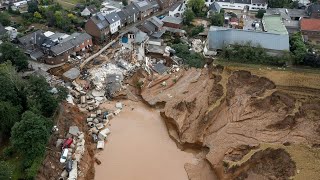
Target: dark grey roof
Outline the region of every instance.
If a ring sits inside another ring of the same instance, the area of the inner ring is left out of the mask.
[[[217,2],[227,2],[234,3],[247,4],[251,4],[251,0],[217,0]]]
[[[121,10],[122,11],[118,11],[117,13],[121,20],[122,21],[126,21],[128,15],[125,11]]]
[[[177,8],[182,4],[182,2],[178,2],[180,3],[177,3],[170,7],[169,11],[173,11]]]
[[[122,85],[121,84],[120,76],[116,74],[110,74],[112,75],[108,75],[106,79],[106,93],[107,97],[112,98],[115,93],[120,90]]]
[[[45,55],[43,53],[40,49],[36,49],[36,50],[30,53],[30,57],[35,59],[36,60],[37,60]]]
[[[153,37],[158,39],[165,33],[165,29],[163,29],[163,30],[155,32],[152,34],[150,35]]]
[[[5,34],[7,30],[6,30],[2,24],[0,22],[0,35],[1,35]]]
[[[142,28],[148,32],[145,33],[152,33],[156,31],[156,26],[150,22],[148,21],[147,21],[143,23],[142,22],[141,27],[144,27]]]
[[[307,9],[308,13],[320,13],[320,3],[316,3],[312,4],[310,6],[309,5]]]
[[[156,63],[158,64],[154,64],[152,67],[154,71],[155,70],[157,73],[162,74],[168,70],[169,68],[163,64],[161,63]]]
[[[216,2],[212,3],[209,7],[209,11],[210,10],[214,12],[220,12],[221,8],[221,6],[217,3]]]
[[[148,35],[145,33],[139,30],[136,32],[135,33],[135,37],[134,42],[137,43],[141,43],[146,40],[148,39]]]
[[[36,45],[40,46],[47,38],[46,38],[41,30],[37,30],[39,31],[36,31],[32,33],[26,35],[20,38],[18,38],[18,40],[23,46],[27,48],[27,47],[32,45]]]
[[[127,13],[127,14],[131,16],[131,15],[136,14],[139,12],[138,8],[132,3],[123,8],[123,11],[124,9]]]
[[[175,24],[181,24],[182,22],[182,18],[174,17],[171,16],[167,16],[162,19],[163,22],[167,22]]]
[[[268,1],[266,0],[252,0],[252,4],[267,4]]]
[[[137,7],[140,12],[142,12],[147,11],[147,10],[152,8],[152,7],[151,3],[146,0],[142,0],[140,1],[136,1],[132,3]]]
[[[159,28],[163,27],[163,23],[160,19],[155,16],[152,17],[148,20],[153,24]]]
[[[101,14],[100,12],[95,15],[96,16],[91,17],[91,19],[97,26],[100,30],[105,28],[109,26],[109,23],[108,22],[102,14],[102,12]]]
[[[110,23],[108,24],[112,24],[116,22],[121,20],[117,13],[113,12],[109,14],[107,14],[105,15],[105,19]]]
[[[90,5],[90,6],[85,7],[90,11],[91,14],[94,14],[98,12],[98,10],[94,5]]]
[[[154,9],[160,8],[160,7],[157,1],[156,0],[153,0],[149,1],[151,5]]]
[[[51,50],[55,55],[59,55],[81,44],[87,40],[91,39],[91,36],[89,34],[85,33],[74,33],[69,36],[69,37],[65,39],[59,44],[56,44],[58,45],[52,47]]]

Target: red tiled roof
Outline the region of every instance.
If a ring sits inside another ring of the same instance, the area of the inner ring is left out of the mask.
[[[320,19],[309,19],[303,18],[302,20],[301,18],[300,24],[301,30],[314,31],[320,31]]]

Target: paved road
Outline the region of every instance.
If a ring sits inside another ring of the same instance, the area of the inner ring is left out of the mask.
[[[141,21],[136,22],[133,24],[129,26],[127,26],[119,31],[119,35],[110,42],[100,50],[96,53],[87,58],[84,62],[81,63],[80,68],[81,69],[89,62],[100,55],[102,53],[106,50],[114,43],[120,38],[124,35],[129,32],[129,30],[133,27],[135,27],[139,25],[145,21],[145,20],[149,19],[147,18]],[[169,9],[170,7],[161,11],[157,12],[151,16],[157,16],[166,13]]]

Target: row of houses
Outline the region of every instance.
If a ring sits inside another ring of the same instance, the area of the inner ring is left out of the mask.
[[[79,33],[77,32],[70,35],[63,33],[54,33],[49,31],[45,32],[39,30],[32,33],[26,35],[22,37],[18,38],[18,43],[20,47],[24,50],[25,54],[29,55],[33,60],[44,62],[48,64],[58,64],[62,63],[67,62],[72,55],[77,56],[90,49],[93,45],[91,36],[86,33]]]
[[[174,0],[137,0],[139,1],[134,1],[120,10],[115,12],[113,12],[106,14],[99,12],[96,13],[86,22],[85,27],[86,32],[92,36],[95,41],[99,42],[108,41],[112,35],[117,33],[121,28],[142,20],[144,20],[160,10],[167,8],[177,2]],[[148,21],[143,24],[143,28],[151,32],[153,28],[157,28],[157,22],[154,18]],[[150,27],[154,25],[156,27]]]

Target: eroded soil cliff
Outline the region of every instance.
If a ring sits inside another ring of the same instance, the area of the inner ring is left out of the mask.
[[[165,119],[170,136],[174,139],[181,148],[192,147],[206,150],[203,160],[197,165],[185,165],[190,179],[208,179],[212,170],[220,179],[288,179],[300,173],[301,163],[297,164],[294,158],[287,147],[294,147],[298,145],[304,145],[309,148],[319,147],[320,141],[320,102],[317,97],[309,96],[299,97],[281,90],[269,79],[254,75],[247,71],[227,71],[221,66],[213,67],[209,68],[182,70],[176,73],[169,75],[143,79],[143,86],[141,92],[142,98],[149,104],[153,106],[162,104],[163,108],[161,114]],[[209,175],[202,178],[197,175],[197,169],[207,169]],[[312,158],[316,160],[320,157],[317,151]]]

